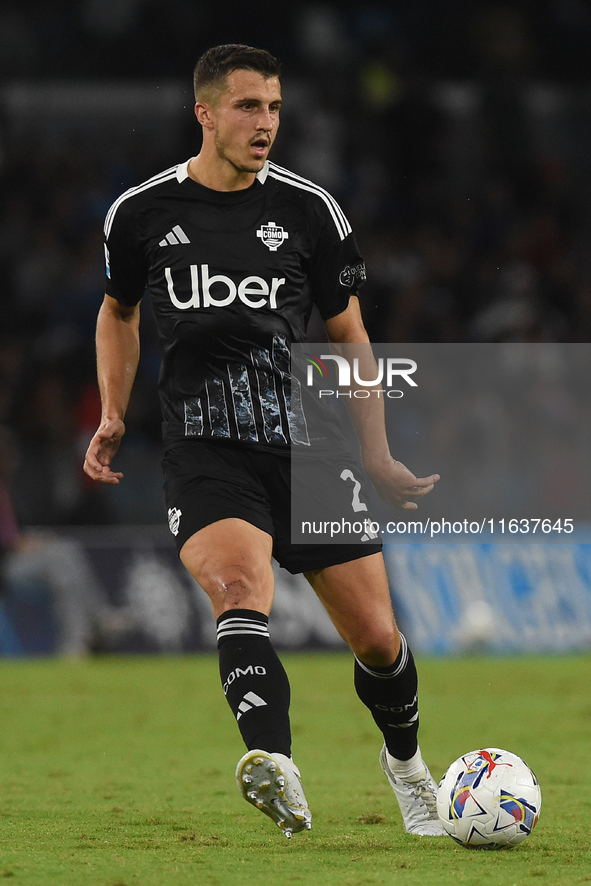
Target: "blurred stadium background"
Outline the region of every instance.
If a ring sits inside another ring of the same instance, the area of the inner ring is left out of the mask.
[[[0,476],[4,588],[0,603],[0,655],[83,653],[87,648],[178,651],[211,648],[213,634],[204,598],[179,569],[166,533],[160,483],[160,418],[155,388],[160,357],[149,307],[144,308],[141,362],[118,466],[127,476],[119,488],[93,486],[81,471],[82,457],[99,417],[92,334],[103,291],[102,222],[109,205],[124,189],[199,151],[199,132],[192,113],[191,71],[202,50],[219,42],[245,42],[266,47],[283,60],[285,109],[274,159],[328,188],[345,207],[370,268],[362,304],[372,339],[391,342],[589,342],[591,338],[591,63],[591,7],[583,0],[524,2],[269,3],[247,4],[144,0],[3,0],[0,4],[0,257]],[[420,652],[523,649],[585,649],[591,644],[591,558],[589,545],[505,548],[397,546],[389,551],[393,589],[404,625]],[[300,580],[278,573],[277,634],[288,648],[336,646],[339,642],[311,593]],[[584,419],[555,398],[546,408],[564,416],[564,433]],[[23,534],[17,545],[8,494]],[[309,340],[320,341],[321,331],[313,320]]]

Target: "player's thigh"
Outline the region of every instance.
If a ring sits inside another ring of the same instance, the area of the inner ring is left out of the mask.
[[[180,558],[186,568],[210,597],[216,619],[224,612],[239,608],[251,609],[268,614],[272,606],[274,585],[271,561],[273,541],[269,534],[244,520],[237,518],[227,518],[209,524],[195,533],[185,542],[180,551]]]
[[[387,666],[395,660],[400,647],[400,637],[392,609],[389,587],[382,553],[375,553],[358,559],[306,573],[306,577],[320,599],[339,633],[359,658],[366,663],[378,666]]]

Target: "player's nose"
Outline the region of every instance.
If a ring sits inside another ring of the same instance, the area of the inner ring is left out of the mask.
[[[274,124],[274,117],[269,109],[261,109],[260,115],[257,121],[257,129],[267,131],[272,131]]]

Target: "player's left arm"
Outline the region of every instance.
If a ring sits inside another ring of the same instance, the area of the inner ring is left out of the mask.
[[[383,395],[360,398],[350,397],[345,400],[359,440],[364,467],[379,495],[386,502],[405,509],[417,509],[416,500],[431,491],[439,478],[438,473],[425,478],[418,478],[400,462],[395,460],[390,453],[386,432]],[[363,321],[358,298],[351,294],[346,310],[325,321],[325,327],[335,353],[343,353],[342,345],[360,344],[359,349],[353,349],[359,363],[359,378],[372,379],[377,377],[377,366]],[[348,346],[346,355],[351,356],[352,349]]]

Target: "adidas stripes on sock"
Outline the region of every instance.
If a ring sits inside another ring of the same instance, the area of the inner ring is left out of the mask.
[[[257,611],[244,609],[230,611],[221,615],[217,621],[217,638],[220,674],[225,695],[235,716],[244,741],[248,750],[257,749],[291,755],[291,735],[289,718],[290,688],[287,675],[270,641],[267,616]]]
[[[356,657],[355,664],[355,688],[360,699],[369,708],[378,727],[383,734],[388,752],[399,760],[409,760],[417,751],[417,737],[419,722],[417,693],[418,687],[418,679],[414,659],[404,636],[401,634],[401,649],[395,661],[390,667],[379,667],[366,665]]]

